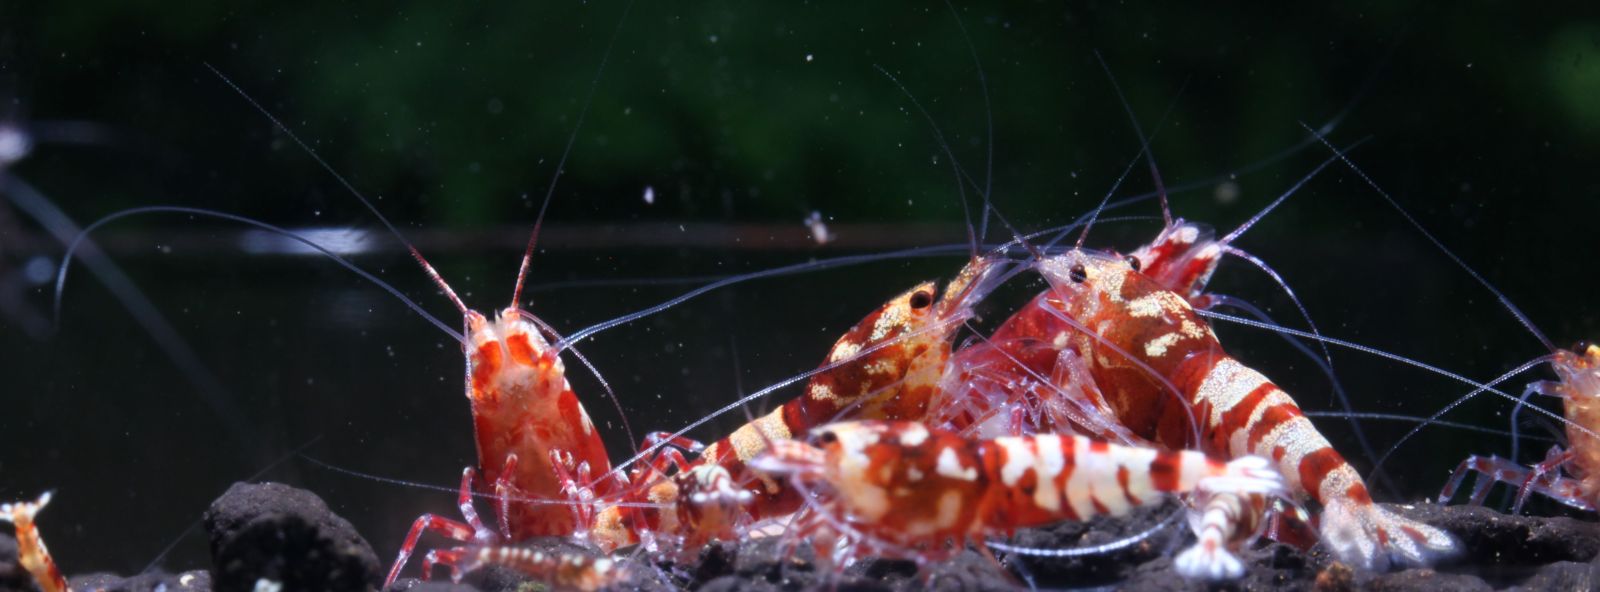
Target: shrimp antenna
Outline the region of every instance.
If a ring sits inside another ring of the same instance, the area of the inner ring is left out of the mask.
[[[1157,193],[1161,201],[1164,221],[1170,226],[1171,216],[1164,185],[1150,149],[1150,142],[1154,137],[1145,137],[1133,114],[1131,106],[1127,101],[1109,67],[1097,49],[1093,51],[1106,73],[1115,92],[1129,116],[1141,145],[1139,153],[1118,178],[1116,183],[1092,213],[1077,241],[1076,247],[1081,249],[1096,218],[1106,206],[1112,195],[1137,161],[1140,156],[1146,158],[1157,186]],[[1186,81],[1168,107],[1161,120],[1163,124],[1175,107],[1187,86]]]
[[[1358,343],[1212,311],[1196,310],[1197,314],[1203,318],[1225,321],[1240,325],[1318,341],[1405,364],[1471,386],[1475,390],[1448,407],[1453,408],[1467,399],[1486,392],[1513,402],[1520,402],[1519,398],[1493,387],[1515,375],[1539,364],[1550,361],[1547,355],[1527,362],[1487,383],[1481,383],[1456,373],[1410,358]],[[1574,422],[1560,415],[1537,406],[1527,406],[1533,411],[1570,428],[1593,437],[1600,438],[1600,434],[1589,428]]]
[[[456,307],[462,315],[466,315],[470,310],[437,271],[420,252],[386,216],[361,192],[305,142],[291,129],[233,81],[208,62],[202,64],[249,104],[264,116],[304,151],[322,168],[332,176],[382,222],[385,227],[403,244],[433,282],[440,288]]]
[[[1337,418],[1345,418],[1354,416],[1370,420],[1403,422],[1421,424],[1429,424],[1489,435],[1509,437],[1514,435],[1512,431],[1485,427],[1470,423],[1445,420],[1426,417],[1399,414],[1375,412],[1355,412],[1308,410],[1302,413],[1307,417],[1316,418],[1320,417]],[[1527,439],[1548,442],[1554,442],[1558,439],[1544,436],[1522,436]]]
[[[1137,136],[1140,140],[1144,156],[1148,164],[1160,201],[1164,224],[1168,227],[1172,226],[1173,219],[1166,189],[1153,153],[1149,148],[1148,143],[1139,124],[1138,119],[1112,71],[1101,53],[1096,49],[1093,53],[1097,61],[1106,75]],[[1177,95],[1182,96],[1182,89]],[[1186,79],[1184,86],[1188,84]]]
[[[927,122],[937,144],[946,155],[955,171],[957,188],[964,219],[966,220],[968,239],[973,257],[977,256],[979,241],[973,222],[963,180],[963,172],[942,131],[914,94],[897,78],[881,65],[873,64],[874,68],[897,86]],[[988,195],[984,193],[985,203],[987,205]]]
[[[1172,525],[1186,511],[1181,507],[1171,513],[1163,521],[1140,532],[1120,539],[1101,544],[1080,547],[1056,549],[1046,549],[1011,545],[993,540],[985,541],[984,544],[997,550],[1023,556],[1052,558],[1075,557],[1103,554],[1132,546],[1141,542]]]
[[[525,279],[548,208],[552,200],[555,189],[581,130],[599,83],[603,76],[607,63],[633,4],[631,0],[626,5],[612,32],[595,73],[591,80],[587,93],[572,131],[557,163],[539,211],[536,217],[519,269],[511,303],[511,307],[518,308]]]
[[[131,216],[156,213],[173,213],[222,219],[250,226],[285,237],[305,245],[394,296],[420,316],[458,341],[465,341],[463,335],[426,311],[394,287],[323,246],[295,232],[247,217],[215,210],[180,206],[142,206],[111,213],[86,226],[68,246],[56,275],[54,309],[59,319],[62,302],[62,292],[71,260],[75,252],[82,247],[89,234],[108,223]]]
[[[1534,324],[1522,310],[1509,300],[1507,296],[1441,242],[1368,175],[1341,152],[1335,150],[1322,133],[1312,129],[1302,122],[1301,125],[1309,131],[1330,150],[1334,150],[1337,158],[1342,161],[1363,181],[1390,205],[1410,224],[1445,254],[1449,258],[1489,291],[1531,334],[1535,336],[1548,351],[1555,351],[1559,348],[1541,331]]]
[[[979,81],[983,99],[986,122],[986,153],[985,174],[982,194],[984,201],[978,232],[979,241],[986,239],[987,235],[989,215],[992,210],[992,194],[994,151],[994,128],[992,104],[985,71],[978,53],[969,33],[951,0],[944,1],[958,27],[974,64]]]
[[[977,260],[980,248],[980,232],[975,234],[963,180],[969,179],[940,128],[930,114],[903,83],[881,66],[875,64],[874,68],[892,81],[906,96],[926,121],[938,145],[950,162],[956,178],[957,189],[966,221],[972,259]],[[992,214],[1013,233],[1013,241],[1027,248],[1036,259],[1043,260],[1044,255],[1024,239],[1018,229],[1007,221],[993,206],[989,192],[990,188],[986,185],[982,190],[983,203],[983,223],[986,229],[988,217]]]
[[[1080,217],[1083,227],[1075,248],[1081,248],[1085,241],[1089,231],[1102,212],[1111,207],[1110,201],[1137,163],[1148,152],[1150,143],[1173,112],[1182,93],[1171,101],[1149,137],[1141,139],[1141,148],[1127,164],[1094,210],[1090,214]],[[1047,248],[1054,245],[1064,238],[1069,229],[1065,228],[1046,244]],[[1148,194],[1116,202],[1118,205],[1148,198]]]

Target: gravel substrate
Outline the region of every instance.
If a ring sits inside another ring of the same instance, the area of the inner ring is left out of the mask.
[[[1105,554],[1058,558],[1003,557],[1004,568],[973,550],[924,567],[905,561],[867,561],[839,573],[815,566],[807,549],[781,551],[773,541],[708,546],[692,564],[677,565],[622,562],[627,575],[615,589],[728,591],[737,590],[1007,590],[1034,584],[1043,588],[1107,588],[1123,590],[1374,590],[1439,592],[1445,590],[1600,590],[1600,524],[1572,518],[1511,516],[1477,506],[1389,506],[1399,513],[1448,530],[1462,542],[1464,553],[1433,568],[1376,573],[1353,571],[1316,548],[1307,553],[1282,544],[1260,544],[1242,554],[1249,573],[1240,581],[1217,587],[1184,580],[1171,571],[1171,558],[1186,542],[1182,521],[1169,521],[1176,503],[1137,510],[1131,518],[1065,524],[1021,532],[1011,543],[1034,548],[1062,549],[1110,542],[1165,522],[1164,531],[1133,545]],[[249,591],[281,584],[281,590],[374,590],[381,581],[380,563],[368,543],[313,493],[277,483],[238,484],[213,503],[204,516],[214,558],[210,570],[146,574],[125,578],[105,573],[70,577],[74,590],[142,591]],[[507,591],[545,588],[506,570],[479,570],[457,584],[402,579],[391,589],[421,591]],[[15,539],[0,533],[0,592],[37,590],[16,561]],[[561,541],[532,542],[548,551],[584,552]]]

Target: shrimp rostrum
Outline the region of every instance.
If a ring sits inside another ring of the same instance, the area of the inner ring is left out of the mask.
[[[1135,507],[1160,501],[1164,494],[1191,492],[1240,495],[1275,494],[1282,489],[1281,477],[1264,458],[1248,456],[1224,463],[1194,451],[1169,451],[1116,445],[1079,436],[1048,434],[975,440],[914,422],[862,421],[834,423],[814,429],[806,439],[777,441],[750,466],[771,475],[788,475],[795,487],[809,494],[810,508],[797,522],[800,534],[811,536],[820,554],[829,555],[833,543],[846,542],[835,562],[841,567],[862,556],[907,558],[926,564],[963,550],[965,542],[982,546],[985,538],[1010,535],[1017,529],[1104,515],[1125,515]],[[1227,553],[1216,547],[1186,553]]]

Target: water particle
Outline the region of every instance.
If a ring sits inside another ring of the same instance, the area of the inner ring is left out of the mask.
[[[653,205],[655,201],[655,194],[652,186],[645,186],[643,194],[643,201],[648,205]]]
[[[53,278],[55,264],[47,257],[41,255],[32,257],[24,266],[24,276],[29,283],[35,286],[44,284]]]
[[[1214,191],[1214,197],[1219,204],[1227,205],[1236,202],[1240,194],[1240,188],[1238,183],[1230,180],[1218,184]]]
[[[807,53],[805,57],[805,61],[808,63],[813,62],[814,58],[813,54],[812,54]]]
[[[487,101],[486,110],[489,114],[496,115],[501,114],[504,109],[504,103],[498,98],[491,98]]]
[[[828,228],[824,222],[819,211],[812,211],[804,222],[808,228],[814,241],[818,245],[825,245],[833,239]]]
[[[709,42],[714,44],[718,42],[719,38],[717,34],[713,34],[708,37]]]

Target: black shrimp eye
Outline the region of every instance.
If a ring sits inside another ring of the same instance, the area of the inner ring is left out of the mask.
[[[1081,283],[1087,280],[1087,275],[1086,270],[1082,264],[1074,264],[1069,270],[1069,278],[1075,283]]]
[[[1572,351],[1580,354],[1588,350],[1593,345],[1590,341],[1584,340],[1580,340],[1574,344]]]
[[[1123,258],[1129,266],[1136,272],[1140,271],[1142,264],[1139,258],[1133,255],[1127,255]]]
[[[909,304],[914,309],[922,309],[930,306],[933,302],[934,297],[929,291],[918,291],[912,295]]]
[[[824,445],[829,445],[837,442],[838,438],[834,432],[830,431],[824,431],[817,435],[816,439],[819,444]]]

